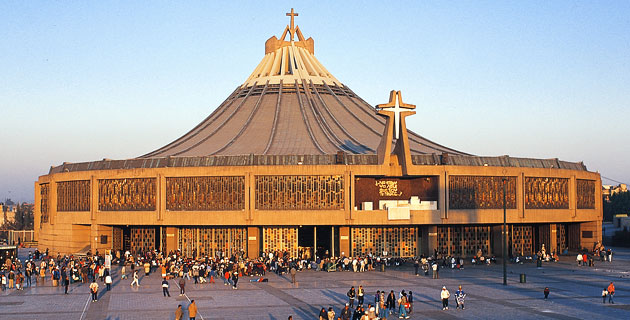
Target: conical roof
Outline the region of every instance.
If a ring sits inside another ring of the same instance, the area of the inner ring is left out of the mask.
[[[296,14],[291,11],[291,25],[287,26],[279,39],[274,36],[267,40],[265,46],[265,56],[252,73],[216,110],[192,130],[173,142],[141,157],[146,158],[177,156],[241,155],[248,154],[275,155],[303,155],[334,154],[341,151],[353,154],[375,154],[383,132],[385,119],[377,115],[375,109],[338,80],[315,58],[313,38],[305,39],[293,20]],[[412,154],[428,154],[435,153],[466,154],[428,140],[409,130],[410,150]]]

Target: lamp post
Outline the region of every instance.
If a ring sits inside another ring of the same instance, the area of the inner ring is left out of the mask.
[[[507,233],[506,216],[506,184],[507,180],[505,177],[502,179],[503,185],[503,217],[502,240],[503,262],[503,285],[507,285],[507,238],[506,231]]]

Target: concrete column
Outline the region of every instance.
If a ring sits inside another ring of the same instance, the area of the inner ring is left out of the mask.
[[[174,227],[166,227],[166,247],[164,251],[167,252],[172,250],[174,251],[178,249],[178,228]]]
[[[57,209],[57,185],[56,181],[50,181],[49,188],[49,221],[50,225],[54,225],[56,221]]]
[[[332,226],[331,229],[331,257],[335,257],[335,233],[334,226]]]
[[[424,237],[423,250],[424,254],[428,256],[433,255],[434,251],[434,249],[436,249],[438,245],[437,236],[437,226],[424,226],[423,229],[423,239]]]
[[[602,240],[602,220],[586,222],[580,223],[580,236],[579,234],[580,244],[581,248],[585,248],[589,250],[592,250],[597,242]]]
[[[339,228],[340,238],[340,256],[342,252],[345,256],[350,256],[352,255],[350,241],[351,243],[350,236],[350,227],[344,226],[346,227],[342,226]]]
[[[33,213],[34,219],[34,241],[39,241],[39,232],[41,227],[40,223],[41,219],[41,187],[39,181],[34,182],[34,215]]]
[[[250,172],[245,172],[245,179],[244,184],[245,182],[244,199],[244,208],[247,214],[247,218],[250,222],[253,221],[253,212],[255,209],[255,176]]]
[[[441,219],[447,219],[448,201],[448,172],[445,170],[439,179],[439,194],[438,203],[440,214]]]
[[[313,256],[314,258],[317,254],[317,226],[315,226],[314,229],[314,241]]]
[[[525,189],[524,185],[525,181],[523,172],[522,172],[517,176],[516,187],[516,199],[518,215],[521,218],[525,218]]]
[[[354,193],[355,187],[355,180],[354,176],[351,172],[349,175],[350,176],[350,180],[348,184],[350,186],[349,190],[350,194],[350,209],[348,217],[348,219],[353,220],[355,217],[356,212],[354,209],[355,197]]]
[[[569,209],[571,212],[571,217],[575,218],[577,214],[577,191],[576,176],[572,175],[569,181],[568,191],[569,195]]]
[[[549,246],[547,250],[548,253],[555,252],[559,254],[561,253],[558,249],[557,236],[557,225],[555,224],[551,224],[549,225],[550,231],[550,241]]]
[[[352,191],[354,188],[352,172],[348,171],[345,171],[344,176],[344,187],[345,191],[344,196],[345,207],[344,205],[345,213],[345,219],[348,220],[352,219],[351,214],[354,208],[354,195]]]
[[[167,207],[166,202],[166,178],[163,174],[158,174],[157,179],[157,187],[158,191],[156,203],[157,221],[163,221]]]
[[[259,227],[248,227],[247,230],[247,234],[248,238],[247,243],[247,254],[249,258],[255,258],[259,256],[260,254],[259,249],[260,245],[259,233],[260,235]]]

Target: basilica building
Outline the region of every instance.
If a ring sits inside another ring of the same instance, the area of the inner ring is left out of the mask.
[[[584,164],[552,159],[517,158],[506,156],[476,156],[444,146],[407,129],[406,118],[414,115],[415,106],[403,100],[401,91],[383,92],[383,102],[373,107],[332,75],[314,55],[314,39],[305,37],[293,20],[298,14],[290,10],[290,23],[278,39],[275,35],[265,42],[265,55],[250,75],[206,118],[180,138],[156,150],[131,159],[68,163],[53,167],[35,183],[35,230],[41,249],[68,254],[111,249],[138,253],[156,249],[167,252],[177,250],[189,256],[243,253],[253,258],[265,251],[285,250],[304,257],[376,254],[389,257],[408,257],[437,252],[456,256],[501,255],[502,223],[506,212],[508,248],[511,256],[530,255],[545,245],[548,252],[593,247],[602,237],[602,191],[600,174],[588,171]]]

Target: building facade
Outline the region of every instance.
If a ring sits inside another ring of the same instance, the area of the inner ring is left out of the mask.
[[[185,135],[164,147],[134,159],[68,163],[55,167],[35,183],[35,228],[40,246],[53,252],[70,253],[110,249],[140,252],[155,249],[166,251],[179,250],[189,256],[244,253],[252,258],[266,251],[287,250],[294,256],[327,256],[374,254],[395,257],[406,257],[439,252],[456,256],[471,256],[479,252],[500,256],[504,205],[508,227],[509,255],[529,255],[545,245],[548,251],[589,248],[601,239],[602,210],[601,177],[581,164],[551,159],[474,156],[430,141],[406,128],[405,118],[413,115],[415,106],[403,102],[401,92],[391,91],[389,102],[373,107],[331,75],[315,57],[313,38],[306,39],[294,23],[292,10],[291,23],[280,38],[272,37],[265,43],[265,56],[249,77],[207,118]]]

